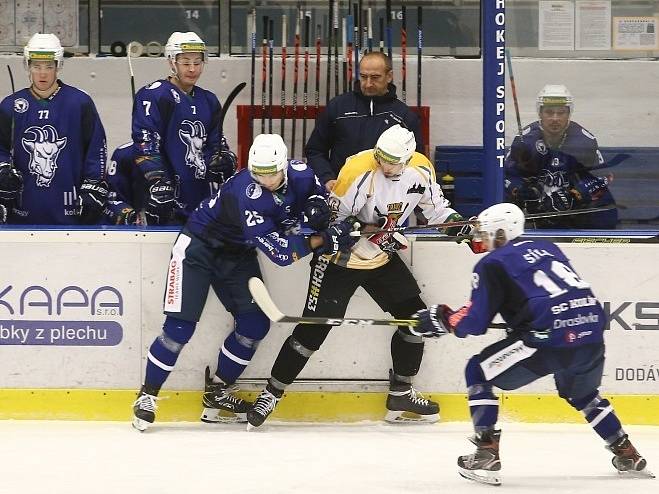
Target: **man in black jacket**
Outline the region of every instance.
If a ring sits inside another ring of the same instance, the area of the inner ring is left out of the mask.
[[[393,76],[391,60],[382,52],[371,52],[364,55],[360,63],[360,73],[359,86],[352,91],[331,99],[325,111],[318,116],[315,127],[306,145],[305,152],[308,162],[329,192],[333,188],[339,171],[348,157],[363,150],[374,148],[379,136],[388,128],[398,124],[411,130],[415,135],[418,151],[423,153],[424,143],[422,138],[419,117],[404,103],[396,98],[396,87],[392,84]]]

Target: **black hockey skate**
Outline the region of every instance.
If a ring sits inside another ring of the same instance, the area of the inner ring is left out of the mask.
[[[260,426],[261,426],[268,417],[274,410],[283,395],[283,392],[275,389],[268,385],[257,398],[252,407],[247,413],[247,422],[248,420],[247,431]]]
[[[386,403],[387,412],[385,416],[385,421],[393,423],[406,422],[421,422],[434,423],[439,420],[439,407],[438,403],[426,399],[409,383],[396,381],[393,373],[390,369],[390,388]]]
[[[246,415],[252,404],[232,394],[238,391],[238,387],[234,385],[229,385],[222,383],[214,383],[212,380],[209,367],[205,368],[205,391],[202,398],[204,408],[200,420],[207,423],[243,423],[247,421]]]
[[[493,430],[475,434],[469,439],[477,448],[475,453],[467,455],[459,456],[457,461],[459,474],[464,478],[491,485],[501,485],[501,480],[500,473],[501,465],[499,455],[500,430]]]
[[[149,390],[144,386],[142,386],[133,405],[133,410],[134,416],[132,424],[133,427],[143,433],[155,420],[155,412],[157,408],[156,401],[159,399],[153,390]]]
[[[620,474],[637,474],[641,476],[655,477],[653,473],[646,469],[647,464],[646,460],[641,456],[628,438],[626,434],[606,448],[616,455],[612,458],[612,464]]]

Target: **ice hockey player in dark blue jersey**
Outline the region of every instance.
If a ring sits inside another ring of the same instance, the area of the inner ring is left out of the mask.
[[[615,201],[608,187],[613,175],[597,177],[589,170],[604,163],[596,138],[579,124],[571,120],[574,109],[573,97],[564,85],[546,85],[538,95],[536,104],[539,120],[524,128],[521,136],[516,136],[505,161],[505,179],[506,200],[516,204],[530,213],[552,212],[615,205]],[[613,208],[605,211],[549,218],[536,221],[536,228],[615,228],[617,221],[617,209]]]
[[[499,404],[492,387],[508,390],[518,389],[544,376],[553,375],[558,394],[583,415],[614,455],[612,461],[617,471],[647,474],[646,461],[631,443],[609,401],[598,394],[605,362],[603,333],[607,321],[605,312],[586,281],[579,277],[562,251],[553,242],[518,238],[524,233],[524,213],[514,204],[502,203],[484,210],[478,217],[473,240],[489,253],[476,264],[472,276],[471,300],[456,312],[444,305],[435,305],[416,313],[420,325],[410,330],[422,336],[438,337],[451,333],[460,338],[484,334],[495,315],[500,314],[508,326],[507,337],[487,347],[468,361],[465,371],[469,406],[475,432],[471,440],[477,447],[476,453],[458,457],[459,473],[466,478],[492,484],[500,484],[499,442],[501,431],[496,429]]]
[[[63,61],[63,48],[55,34],[38,34],[32,36],[24,49],[24,62],[32,85],[5,98],[0,104],[0,209],[6,211],[6,222],[15,224],[72,225],[97,223],[101,217],[107,196],[107,185],[105,181],[106,151],[105,132],[95,106],[89,95],[78,89],[63,83],[58,77]]]
[[[107,180],[109,188],[107,203],[104,212],[102,223],[112,225],[137,225],[142,224],[140,217],[133,205],[136,201],[143,202],[140,198],[145,194],[144,177],[135,165],[135,151],[132,141],[123,144],[114,150],[108,163],[107,170]]]
[[[136,209],[144,209],[148,225],[182,224],[199,203],[214,193],[222,182],[234,173],[236,166],[236,155],[231,152],[219,126],[221,107],[217,97],[211,92],[196,85],[207,59],[205,43],[193,32],[174,32],[166,43],[165,51],[171,73],[166,79],[158,80],[144,87],[137,92],[133,108],[132,125],[132,136],[136,150],[136,163],[146,180],[145,204],[135,204]]]
[[[174,367],[179,354],[192,335],[203,310],[210,286],[234,319],[234,329],[224,341],[218,357],[217,371],[212,378],[207,368],[202,418],[206,423],[233,420],[245,421],[250,404],[235,395],[235,382],[250,362],[259,343],[269,331],[269,320],[254,302],[248,288],[249,277],[262,277],[256,255],[257,248],[278,265],[287,266],[311,253],[330,254],[349,249],[357,239],[349,235],[356,225],[348,221],[329,225],[331,214],[325,190],[309,167],[302,161],[288,161],[286,145],[278,134],[263,134],[256,137],[249,151],[248,168],[231,177],[214,196],[205,201],[192,213],[174,245],[168,269],[164,304],[165,320],[162,334],[157,337],[149,349],[144,383],[133,406],[135,429],[145,430],[154,420],[158,392]],[[309,236],[300,235],[299,228],[304,217],[308,226],[318,232]]]

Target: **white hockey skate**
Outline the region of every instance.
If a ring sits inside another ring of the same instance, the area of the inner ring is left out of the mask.
[[[160,399],[156,396],[148,393],[142,387],[133,405],[133,409],[134,417],[131,425],[138,431],[143,432],[155,421],[155,412],[157,409],[157,405],[156,401]]]

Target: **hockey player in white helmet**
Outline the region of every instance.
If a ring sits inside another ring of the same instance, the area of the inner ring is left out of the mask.
[[[197,85],[208,56],[204,41],[195,32],[173,32],[167,41],[165,51],[169,72],[168,77],[154,81],[138,91],[133,108],[132,127],[135,161],[145,179],[146,187],[135,207],[143,210],[147,223],[154,225],[182,224],[199,203],[215,192],[221,183],[234,173],[237,165],[236,156],[230,149],[219,125],[221,106],[215,94]]]
[[[226,309],[234,318],[234,328],[220,346],[216,370],[212,375],[207,367],[201,420],[207,422],[244,421],[250,404],[237,396],[235,383],[254,355],[258,345],[269,332],[270,322],[253,301],[248,288],[249,277],[262,277],[256,254],[257,249],[278,266],[287,266],[311,253],[333,255],[350,248],[355,239],[349,235],[355,225],[346,221],[330,225],[330,208],[326,199],[326,192],[310,168],[302,161],[288,160],[286,147],[280,135],[265,134],[256,137],[250,149],[248,166],[226,181],[220,191],[193,211],[174,245],[168,269],[168,287],[164,307],[166,317],[161,334],[150,345],[143,386],[133,406],[135,429],[144,430],[154,421],[158,394],[174,366],[181,351],[194,332],[204,307],[211,286]],[[316,232],[307,236],[300,234],[300,226],[303,222]]]
[[[450,333],[460,338],[485,334],[494,317],[499,313],[508,326],[506,338],[488,346],[468,361],[465,371],[468,402],[475,433],[470,440],[477,448],[475,453],[461,456],[457,459],[459,474],[468,479],[495,485],[501,484],[501,461],[499,455],[500,430],[496,428],[499,404],[492,388],[516,390],[544,376],[553,375],[559,396],[580,412],[613,454],[612,464],[621,473],[651,475],[646,469],[646,461],[633,446],[608,400],[600,396],[599,389],[603,373],[605,348],[603,337],[608,317],[587,282],[578,275],[565,255],[556,244],[545,240],[520,238],[524,231],[524,214],[515,204],[503,203],[489,207],[477,217],[476,231],[489,253],[476,264],[471,279],[472,290],[469,303],[456,311],[443,304],[435,305],[414,314],[420,324],[410,329],[416,334],[436,338]],[[574,301],[587,301],[586,310]],[[576,454],[575,446],[571,445],[568,454]],[[573,322],[579,320],[579,327],[575,330]]]
[[[330,197],[336,219],[344,222],[356,216],[358,222],[372,231],[382,229],[392,230],[404,224],[417,206],[431,224],[462,219],[449,205],[436,181],[434,168],[425,156],[415,151],[416,145],[413,133],[397,124],[381,133],[375,147],[350,157],[342,168]],[[382,308],[397,318],[407,318],[425,306],[420,296],[419,286],[397,251],[407,249],[407,241],[401,233],[388,231],[364,236],[348,251],[329,255],[316,255],[312,260],[309,286],[303,317],[343,317],[349,302],[358,287],[362,286]],[[386,403],[386,420],[391,422],[414,421],[434,422],[439,419],[439,405],[423,397],[412,385],[413,378],[419,371],[423,354],[423,339],[410,333],[406,325],[394,332],[391,342],[392,368],[390,375],[390,390]],[[304,324],[296,326],[281,348],[272,370],[269,382],[247,415],[250,426],[258,427],[267,419],[288,386],[293,383],[315,351],[319,349],[333,326]],[[448,233],[458,234],[460,229]]]
[[[29,40],[23,51],[24,65],[31,85],[5,98],[0,104],[0,220],[16,224],[36,224],[61,225],[96,224],[100,219],[107,200],[105,132],[94,103],[88,94],[59,80],[58,75],[63,66],[64,50],[56,34],[36,33]]]
[[[614,205],[615,201],[607,186],[614,176],[591,170],[602,165],[604,161],[596,139],[592,134],[573,120],[574,108],[574,98],[566,86],[561,84],[547,84],[537,95],[536,104],[539,120],[524,128],[521,136],[515,137],[505,161],[506,179],[505,183],[506,199],[518,205],[530,213],[539,213],[565,211]],[[538,220],[535,226],[546,228],[615,228],[617,221],[617,209],[612,208],[594,213],[570,215]]]

